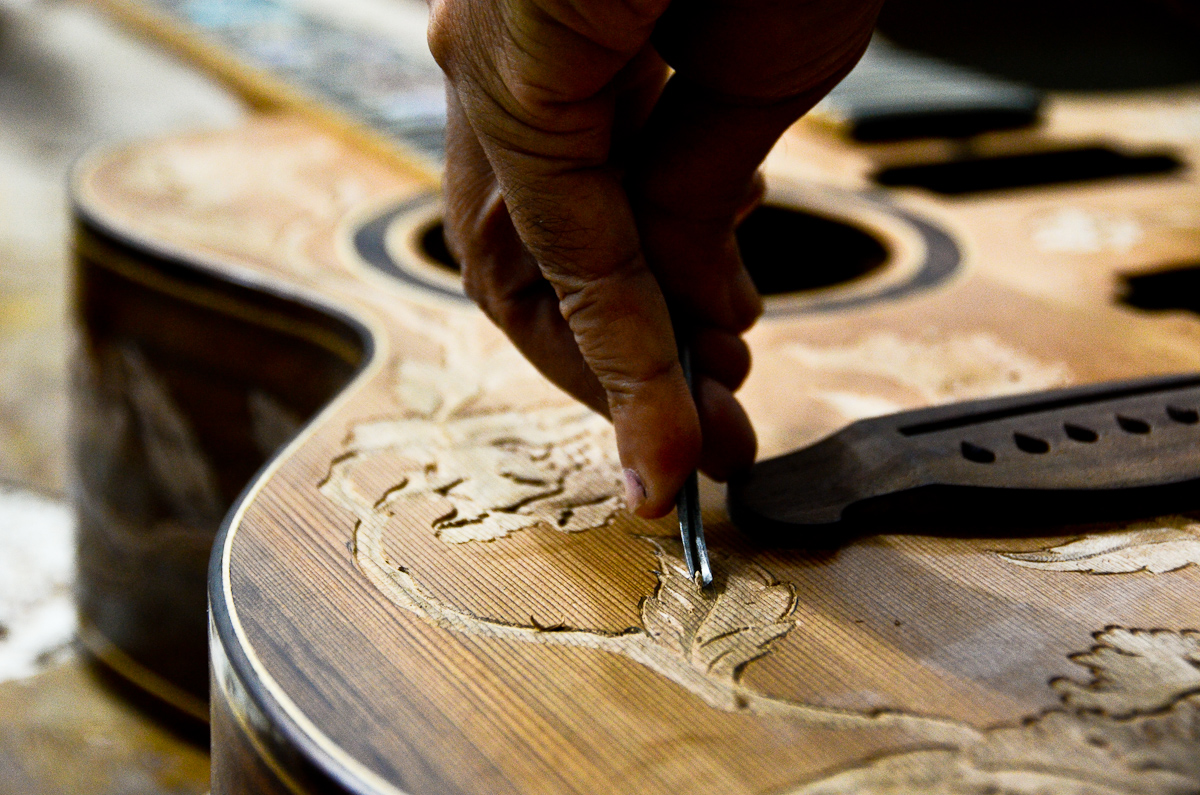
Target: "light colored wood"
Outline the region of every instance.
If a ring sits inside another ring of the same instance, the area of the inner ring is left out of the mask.
[[[683,576],[674,522],[637,520],[622,509],[610,429],[542,380],[475,308],[375,273],[354,254],[353,235],[366,221],[431,189],[423,179],[291,120],[260,120],[240,132],[178,138],[110,154],[81,170],[75,193],[86,215],[116,238],[183,257],[200,270],[348,313],[366,328],[375,347],[359,375],[258,478],[228,522],[212,587],[220,698],[233,705],[244,731],[268,737],[263,754],[284,745],[355,792],[863,792],[950,788],[1103,792],[1195,782],[1196,737],[1183,723],[1194,711],[1196,629],[1200,627],[1200,523],[1174,517],[1131,527],[1075,528],[1053,537],[979,538],[967,516],[955,537],[879,535],[822,554],[754,548],[725,520],[718,487],[705,485],[705,521],[719,584],[703,595]],[[742,393],[768,456],[810,443],[860,416],[945,401],[1200,368],[1200,319],[1122,309],[1112,299],[1121,271],[1177,263],[1196,249],[1200,190],[1188,174],[951,200],[893,191],[888,201],[948,232],[964,255],[960,271],[928,290],[835,313],[782,310],[778,301],[749,337],[757,364]],[[838,151],[830,140],[799,130],[770,162],[776,200],[864,225],[895,251],[895,261],[870,279],[892,280],[922,245],[910,221],[849,190],[866,185],[841,159],[797,160],[805,151]],[[1067,209],[1091,218],[1135,217],[1141,236],[1125,249],[1055,251],[1039,230]],[[1145,126],[1175,108],[1181,122],[1200,113],[1198,97],[1181,94],[1179,102],[1121,106]],[[1094,119],[1078,107],[1055,116],[1050,131],[1096,126],[1110,109],[1096,105]],[[867,282],[832,288],[825,298],[872,291]],[[1179,139],[1178,152],[1195,163],[1195,141]],[[1149,753],[1167,771],[1136,766]]]

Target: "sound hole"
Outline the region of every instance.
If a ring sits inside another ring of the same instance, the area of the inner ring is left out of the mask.
[[[760,293],[767,296],[824,288],[858,279],[880,268],[888,260],[888,251],[879,240],[856,227],[818,216],[774,205],[764,205],[750,214],[739,228],[736,234],[743,261]]]
[[[888,251],[877,239],[856,227],[818,216],[774,205],[765,205],[752,212],[735,233],[743,260],[755,284],[764,296],[786,294],[827,287],[857,279],[881,267],[888,260]],[[425,257],[450,270],[459,272],[459,266],[451,255],[445,242],[443,224],[437,220],[419,235],[419,244]]]
[[[420,246],[423,254],[444,267],[455,272],[460,272],[460,266],[451,254],[445,240],[443,223],[439,220],[428,227],[420,236]]]

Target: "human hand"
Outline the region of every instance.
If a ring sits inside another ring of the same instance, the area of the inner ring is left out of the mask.
[[[466,290],[540,370],[563,389],[613,419],[631,508],[647,518],[667,513],[687,474],[697,466],[719,480],[753,462],[756,442],[748,418],[733,394],[749,372],[750,352],[741,337],[761,313],[761,301],[738,253],[733,230],[763,195],[757,169],[779,136],[844,76],[865,49],[881,0],[493,0],[433,0],[429,39],[432,52],[447,75],[448,107],[445,228],[448,245],[462,267]],[[692,347],[697,384],[693,403],[677,358],[672,313]]]

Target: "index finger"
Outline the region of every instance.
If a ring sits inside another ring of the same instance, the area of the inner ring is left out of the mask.
[[[634,217],[618,174],[608,163],[616,95],[609,85],[637,50],[626,55],[595,43],[554,20],[538,19],[546,30],[524,33],[530,40],[519,53],[510,51],[515,34],[485,49],[495,61],[487,68],[451,60],[449,73],[467,118],[493,170],[517,232],[556,293],[560,309],[583,356],[606,393],[623,466],[634,473],[645,494],[638,513],[654,517],[668,512],[679,487],[698,461],[701,444],[699,420],[680,367],[666,301],[643,256]],[[583,57],[590,66],[578,81],[549,85],[564,73],[533,56],[554,57],[560,50],[569,62]],[[536,349],[537,340],[522,338],[523,328],[508,328],[510,335],[522,350]],[[652,25],[643,25],[630,40],[648,39]],[[470,3],[464,13],[487,13],[486,4]],[[558,50],[547,52],[545,41],[557,41]]]

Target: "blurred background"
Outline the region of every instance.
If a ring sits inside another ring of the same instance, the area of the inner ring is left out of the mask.
[[[115,26],[105,15],[81,3],[3,1],[0,5],[0,793],[203,793],[208,789],[208,763],[202,740],[170,731],[104,681],[73,645],[75,619],[70,588],[73,558],[72,521],[65,499],[68,466],[69,236],[67,182],[72,163],[91,147],[180,130],[235,124],[245,111],[242,100],[204,75]]]
[[[0,0],[0,793],[203,793],[209,787],[204,732],[172,725],[88,661],[74,644],[75,622],[71,594],[73,527],[67,500],[69,478],[70,233],[67,185],[73,162],[96,147],[182,131],[235,125],[252,111],[239,93],[124,26],[97,6],[63,0]],[[1020,87],[1000,100],[1033,113],[1044,91],[1080,93],[1194,90],[1200,81],[1200,4],[1184,0],[963,2],[959,0],[889,0],[880,30],[895,45],[969,67]],[[287,55],[237,38],[245,19],[286,28],[285,8],[335,28],[373,32],[375,42],[391,42],[402,58],[379,57],[376,72],[347,71],[351,85],[323,83],[312,90],[331,98],[354,93],[376,128],[399,130],[436,158],[440,101],[424,46],[424,5],[414,0],[342,0],[163,2],[158,9],[209,32],[292,78],[304,70]],[[328,58],[305,61],[313,70],[365,47],[361,38],[336,38],[319,25],[306,33],[329,47]],[[396,89],[394,69],[413,69],[413,84]]]

